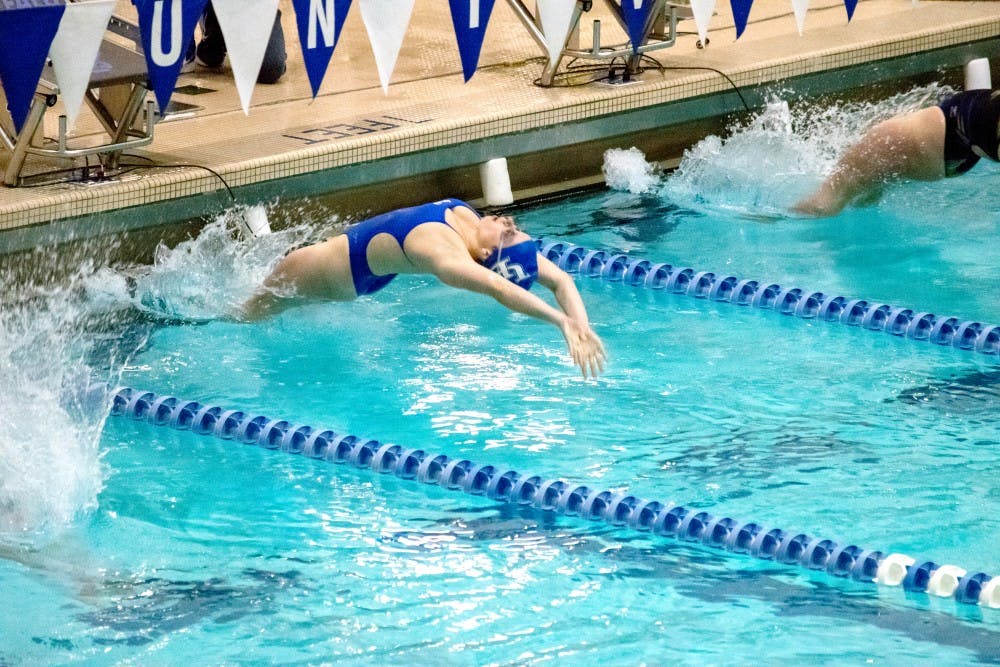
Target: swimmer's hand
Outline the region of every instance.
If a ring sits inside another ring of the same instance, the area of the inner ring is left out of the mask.
[[[595,377],[604,371],[604,364],[607,358],[604,346],[600,339],[587,323],[580,323],[567,317],[561,328],[574,362],[581,370],[584,378]]]

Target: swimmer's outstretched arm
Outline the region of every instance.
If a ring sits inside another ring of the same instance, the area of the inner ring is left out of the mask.
[[[581,299],[571,278],[548,261],[539,256],[539,282],[553,291],[562,310],[556,309],[534,294],[508,281],[496,273],[474,262],[457,259],[438,262],[433,273],[445,284],[490,296],[509,309],[554,325],[563,333],[571,356],[585,377],[596,377],[598,373],[603,371],[606,354],[603,344],[591,328]]]
[[[589,372],[592,377],[596,377],[599,372],[603,372],[606,359],[606,352],[601,340],[590,326],[585,306],[573,279],[549,260],[538,254],[538,282],[553,292],[557,302],[567,318],[567,326],[562,329],[575,363],[580,366],[585,378]]]

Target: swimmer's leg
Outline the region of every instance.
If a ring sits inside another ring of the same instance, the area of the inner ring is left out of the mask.
[[[275,315],[291,307],[310,301],[350,301],[357,297],[353,284],[348,256],[347,241],[345,237],[336,237],[330,241],[295,249],[282,258],[252,297],[245,302],[234,314],[234,318],[246,321],[258,321]]]
[[[263,289],[259,290],[231,314],[232,319],[242,322],[255,322],[263,320],[278,314],[287,307],[281,303],[282,299],[269,290]]]
[[[929,181],[944,178],[944,144],[945,122],[943,112],[935,106],[878,123],[867,132],[863,138],[843,155],[834,170],[815,193],[794,206],[794,210],[805,215],[820,216],[834,215],[856,199],[867,200],[878,192],[886,183],[900,178]]]

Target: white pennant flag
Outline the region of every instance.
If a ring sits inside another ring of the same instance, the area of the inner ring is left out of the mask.
[[[714,13],[716,0],[690,0],[690,4],[702,47],[708,44],[707,35],[709,24]]]
[[[414,0],[359,0],[362,17],[375,58],[383,91],[387,94],[389,83],[413,9]]]
[[[112,12],[115,6],[115,0],[90,0],[92,1],[67,4],[54,39],[50,47],[49,53],[65,109],[69,127],[73,127],[83,101]]]
[[[212,4],[223,35],[238,93],[245,114],[249,115],[249,105],[273,27],[278,7],[279,0],[212,0]]]
[[[550,65],[554,65],[558,60],[572,26],[572,19],[577,0],[537,0],[536,4],[542,31],[545,38]]]
[[[809,0],[792,0],[793,9],[797,25],[799,35],[801,36],[803,32],[805,18],[809,3]]]

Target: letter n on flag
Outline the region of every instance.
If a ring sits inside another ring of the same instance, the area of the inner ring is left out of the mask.
[[[449,0],[452,18],[459,49],[464,77],[466,83],[472,77],[477,68],[486,29],[495,0]]]
[[[350,8],[351,0],[292,0],[305,65],[311,86],[313,99],[317,94],[338,41],[346,17]]]
[[[46,59],[51,44],[55,36],[65,9],[64,3],[20,3],[0,3],[0,77],[7,99],[7,104],[16,129],[19,133],[27,117]]]
[[[651,11],[655,3],[654,0],[622,0],[622,9],[626,22],[628,34],[632,45],[633,52],[637,52],[645,37],[645,29]]]
[[[208,0],[132,0],[138,11],[138,17],[150,82],[162,116],[167,107],[186,55],[187,48],[194,35],[194,29],[204,10]]]

